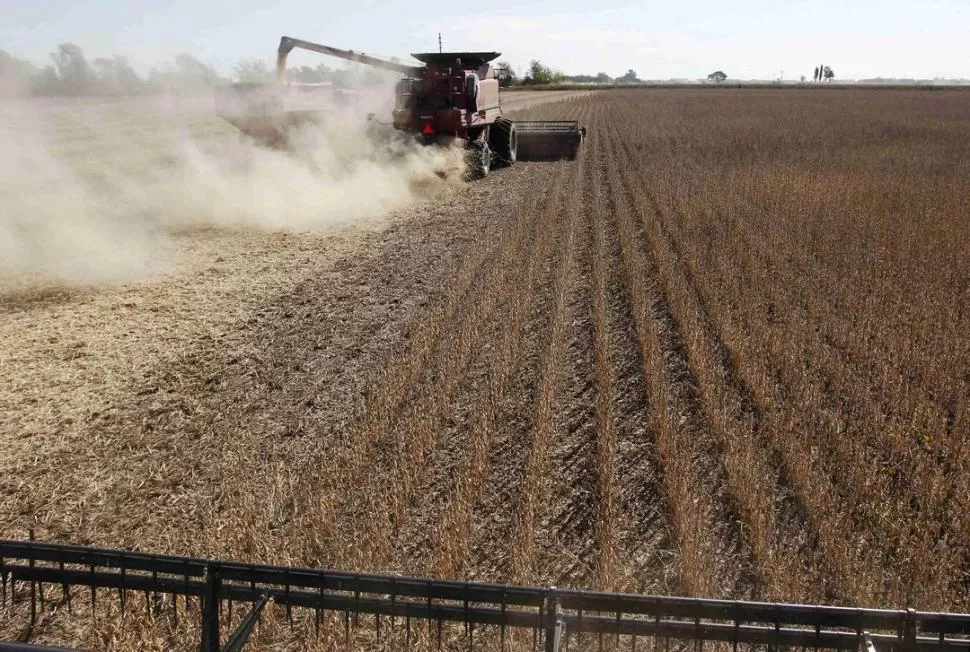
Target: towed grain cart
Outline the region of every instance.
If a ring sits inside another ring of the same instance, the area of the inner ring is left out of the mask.
[[[491,168],[512,165],[518,160],[537,160],[576,159],[586,136],[586,127],[575,121],[515,121],[503,115],[493,61],[500,56],[500,52],[419,53],[411,55],[425,65],[417,66],[388,61],[363,54],[284,36],[280,41],[277,58],[277,84],[271,87],[238,85],[218,97],[220,114],[245,134],[268,146],[285,145],[287,131],[319,117],[325,109],[306,106],[320,86],[285,84],[286,59],[293,49],[300,48],[398,73],[404,76],[396,85],[392,123],[395,129],[411,134],[426,144],[441,144],[458,138],[466,142],[471,177],[486,176]],[[284,106],[283,97],[300,99],[304,104],[292,110]]]

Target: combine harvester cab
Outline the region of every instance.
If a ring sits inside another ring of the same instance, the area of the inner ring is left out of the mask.
[[[452,53],[413,53],[413,57],[426,65],[415,70],[398,84],[396,108],[393,113],[394,126],[403,131],[419,134],[429,142],[442,135],[466,140],[469,146],[471,162],[482,177],[492,167],[505,167],[519,160],[545,160],[576,159],[587,130],[576,121],[515,121],[503,115],[500,100],[499,86],[492,62],[500,56],[500,52],[456,52]]]
[[[465,141],[468,151],[469,174],[474,178],[486,176],[491,168],[512,165],[518,160],[574,160],[579,154],[587,131],[581,123],[569,121],[515,121],[503,116],[497,79],[491,62],[501,56],[498,52],[418,53],[411,55],[425,65],[415,66],[388,61],[360,53],[284,36],[280,42],[277,55],[277,85],[248,89],[234,89],[235,95],[227,92],[220,103],[220,114],[247,135],[268,146],[285,146],[288,131],[312,120],[321,119],[320,107],[310,95],[303,97],[305,106],[292,107],[296,86],[285,83],[286,59],[293,49],[300,48],[401,74],[403,78],[397,83],[392,122],[395,129],[412,135],[425,144],[440,144],[456,139]]]

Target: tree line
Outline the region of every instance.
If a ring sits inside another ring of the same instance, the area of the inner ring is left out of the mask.
[[[544,64],[539,60],[531,60],[526,73],[520,78],[507,62],[499,62],[496,67],[496,74],[502,87],[509,87],[519,85],[538,85],[562,83],[608,84],[636,83],[641,82],[634,70],[630,69],[621,76],[613,77],[604,72],[600,72],[595,75],[567,75]]]
[[[178,54],[170,62],[150,69],[147,75],[139,75],[125,56],[89,59],[78,44],[62,43],[50,56],[50,63],[42,66],[0,50],[0,91],[11,86],[18,91],[40,96],[125,95],[149,94],[169,90],[189,90],[229,84],[233,82],[256,83],[271,81],[276,73],[265,61],[258,59],[245,59],[236,63],[231,77],[223,76],[213,67],[188,54]],[[322,64],[313,67],[305,66],[289,69],[286,74],[289,81],[304,83],[332,83],[338,86],[355,86],[377,83],[387,76],[386,72],[364,66],[350,66],[345,69],[335,69]]]
[[[190,89],[229,83],[229,79],[222,76],[211,66],[188,54],[177,54],[170,63],[150,70],[146,76],[139,75],[124,56],[89,59],[78,44],[62,43],[50,56],[50,63],[40,66],[0,50],[0,80],[14,84],[22,90],[41,96],[142,94],[170,88]]]
[[[835,78],[835,74],[832,68],[826,65],[821,65],[814,68],[813,82],[831,81]],[[725,72],[718,70],[708,75],[706,79],[720,84],[729,78]],[[805,78],[803,75],[800,80],[805,83]]]
[[[61,43],[50,55],[50,63],[39,65],[0,50],[0,89],[14,85],[18,90],[41,96],[100,95],[136,95],[171,90],[188,90],[228,84],[234,81],[245,83],[260,83],[272,80],[276,74],[265,61],[260,59],[246,59],[236,63],[231,77],[223,76],[213,67],[188,54],[178,54],[167,64],[151,68],[147,75],[139,75],[125,56],[117,56],[89,59],[80,46],[73,43]],[[641,82],[632,68],[616,78],[603,72],[594,75],[567,75],[537,60],[532,60],[525,74],[520,77],[507,62],[498,62],[497,73],[501,87],[563,83],[616,84]],[[343,69],[329,67],[322,63],[313,67],[305,65],[288,69],[286,75],[288,81],[299,83],[330,83],[344,87],[376,84],[387,78],[387,72],[365,66],[349,65]]]

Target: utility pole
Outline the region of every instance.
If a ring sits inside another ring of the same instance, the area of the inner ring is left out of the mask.
[[[439,53],[442,53],[442,41],[441,34],[439,31],[438,35]]]

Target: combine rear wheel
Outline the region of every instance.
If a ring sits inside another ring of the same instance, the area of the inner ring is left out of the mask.
[[[496,167],[504,167],[514,164],[517,158],[518,140],[515,124],[508,119],[500,118],[491,126],[489,137],[489,144],[493,153],[493,162]]]
[[[480,140],[476,139],[468,142],[468,151],[466,155],[467,163],[467,176],[469,180],[479,179],[487,176],[491,168],[492,160],[492,152],[488,144],[485,140]]]

